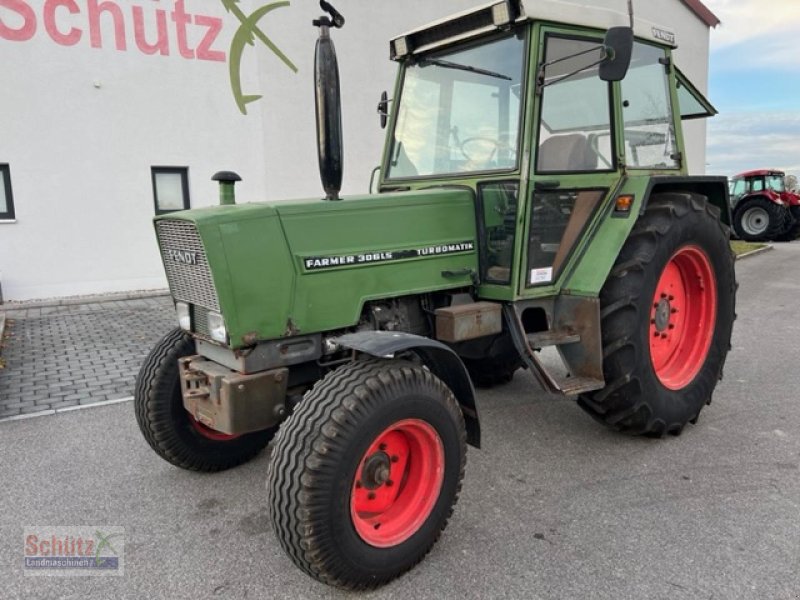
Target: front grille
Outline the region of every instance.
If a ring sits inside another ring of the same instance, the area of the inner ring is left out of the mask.
[[[191,305],[191,310],[192,328],[195,333],[201,336],[209,339],[211,338],[208,323],[208,318],[209,310],[203,307],[196,305]]]
[[[177,300],[201,306],[220,313],[218,297],[207,260],[204,247],[194,224],[190,222],[179,220],[161,220],[156,223],[156,228],[167,278],[172,295]]]

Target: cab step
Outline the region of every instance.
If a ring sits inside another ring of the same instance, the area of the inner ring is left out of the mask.
[[[556,383],[563,394],[570,396],[585,393],[602,389],[605,387],[605,381],[602,379],[598,379],[587,377],[568,377],[561,379],[557,379]]]
[[[546,347],[575,343],[580,342],[582,336],[570,331],[563,331],[552,330],[543,332],[531,333],[526,335],[528,342],[531,348],[538,349]]]

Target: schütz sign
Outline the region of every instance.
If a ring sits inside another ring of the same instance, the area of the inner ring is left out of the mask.
[[[42,29],[54,43],[64,46],[74,46],[82,43],[100,49],[111,46],[120,51],[135,50],[147,55],[179,56],[185,59],[224,62],[227,58],[227,53],[216,44],[223,27],[223,20],[217,17],[186,12],[185,0],[174,0],[170,3],[158,2],[158,6],[171,6],[171,10],[155,8],[153,2],[139,4],[106,0],[48,0],[42,1],[12,0],[0,0],[0,39],[18,42],[30,41]],[[104,27],[106,23],[113,25],[113,36],[109,36]],[[190,38],[200,40],[192,46],[189,42]]]
[[[246,45],[254,45],[256,39],[277,56],[286,67],[297,73],[296,66],[259,27],[260,21],[275,9],[290,6],[286,0],[261,6],[248,15],[240,8],[239,0],[219,0],[222,6],[238,23],[229,48],[225,49],[219,37],[227,23],[221,18],[210,14],[194,13],[187,10],[186,0],[158,0],[140,3],[118,0],[0,0],[0,42],[29,42],[39,34],[60,46],[69,47],[85,45],[98,49],[113,48],[117,51],[212,62],[228,62],[231,86],[236,104],[242,114],[247,114],[246,105],[259,99],[261,95],[247,94],[241,89],[241,61]]]

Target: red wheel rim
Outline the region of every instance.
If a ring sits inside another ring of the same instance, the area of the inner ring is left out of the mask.
[[[710,260],[704,251],[696,246],[685,246],[675,253],[664,268],[657,285],[650,315],[649,343],[651,360],[656,376],[665,387],[674,390],[682,389],[693,380],[704,364],[710,347],[715,325],[717,306],[717,293],[715,276]]]
[[[201,422],[195,419],[193,415],[189,414],[189,419],[195,431],[197,431],[201,436],[214,441],[230,441],[241,436],[238,434],[227,434],[210,428]]]
[[[350,505],[351,516],[356,532],[367,543],[378,548],[387,548],[400,544],[416,533],[430,515],[441,491],[444,475],[444,448],[440,437],[431,425],[418,419],[407,419],[395,423],[376,437],[359,462],[352,487]]]

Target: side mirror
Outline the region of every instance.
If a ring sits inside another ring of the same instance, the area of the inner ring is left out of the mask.
[[[382,129],[386,129],[388,118],[388,105],[389,101],[387,92],[383,90],[380,101],[377,107],[377,111],[379,115],[380,121],[380,125]]]
[[[633,51],[634,33],[631,27],[615,27],[609,29],[606,34],[604,42],[604,49],[606,53],[606,57],[599,67],[599,76],[601,80],[609,82],[616,82],[624,79],[629,68]]]

